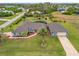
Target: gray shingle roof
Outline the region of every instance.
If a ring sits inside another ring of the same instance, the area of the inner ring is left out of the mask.
[[[49,31],[52,33],[53,32],[67,32],[67,30],[61,25],[57,23],[50,23],[52,24],[48,24]]]
[[[29,21],[25,21],[21,26],[17,28],[14,32],[22,32],[28,30],[30,28],[33,30],[37,30],[37,31],[43,28],[46,28],[46,24],[40,23],[33,23]]]
[[[29,21],[25,21],[24,23],[15,30],[13,31],[16,32],[22,32],[26,30],[28,30],[28,28],[31,24],[31,22]]]

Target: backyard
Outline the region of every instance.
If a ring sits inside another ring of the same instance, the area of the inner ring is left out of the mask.
[[[26,20],[29,20],[33,22],[38,21],[44,21],[48,23],[51,23],[51,20],[47,17],[44,18],[40,17],[26,17],[25,21]]]

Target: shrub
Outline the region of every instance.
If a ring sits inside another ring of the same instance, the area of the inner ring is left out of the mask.
[[[47,44],[46,40],[43,39],[41,43],[41,47],[44,48],[48,47],[47,46]]]

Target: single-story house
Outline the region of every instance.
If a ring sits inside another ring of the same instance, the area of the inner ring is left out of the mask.
[[[76,11],[75,14],[79,15],[79,11]]]
[[[38,32],[42,29],[46,29],[46,24],[42,23],[38,23],[29,21],[25,21],[22,25],[15,30],[13,32],[15,36],[19,36],[21,32],[25,31],[32,32]]]
[[[54,36],[60,35],[61,36],[66,36],[68,32],[67,31],[63,26],[57,23],[50,23],[52,24],[48,24],[48,28],[50,32],[51,35]]]
[[[24,23],[11,33],[15,34],[12,36],[20,36],[22,32],[24,32],[28,31],[30,33],[37,33],[42,29],[48,29],[49,31],[52,36],[67,36],[68,31],[61,25],[57,23],[52,23],[48,24],[37,22],[25,21]]]

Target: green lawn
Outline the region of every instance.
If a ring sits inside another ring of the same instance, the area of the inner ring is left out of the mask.
[[[79,53],[79,31],[73,24],[66,22],[68,23],[62,23],[62,24],[69,32],[68,37],[71,42],[78,51]]]
[[[3,17],[3,19],[11,20],[13,18],[19,15],[20,14],[22,13],[20,12],[16,14],[15,14],[12,16],[7,17]]]
[[[11,25],[6,27],[2,30],[0,30],[0,31],[5,32],[9,32],[14,30],[19,26],[21,25],[24,20],[25,19],[19,18],[18,21],[19,19],[23,20],[16,24],[11,24]],[[11,19],[15,17],[21,13],[21,12],[13,16],[8,17],[4,17],[7,19]],[[4,23],[3,21],[0,21],[0,25]]]
[[[13,55],[11,56],[16,55],[18,56],[19,55],[23,56],[21,55],[25,56],[23,55],[32,56],[39,56],[37,55],[42,56],[47,56],[45,55],[49,56],[53,56],[51,55],[55,56],[53,55],[57,56],[58,55],[59,56],[66,55],[64,50],[61,45],[58,39],[53,37],[50,37],[46,36],[45,38],[47,42],[47,47],[46,48],[42,48],[40,45],[41,40],[43,39],[45,39],[40,36],[36,36],[32,38],[25,40],[27,39],[23,40],[8,40],[5,42],[3,42],[3,44],[0,48],[0,55]]]
[[[47,23],[51,23],[51,20],[49,19],[46,20],[43,18],[40,19],[32,17],[26,17],[26,20],[29,20],[33,22],[36,21],[46,21]]]
[[[1,25],[6,22],[4,21],[0,21],[0,25]]]
[[[33,22],[33,21],[37,20],[37,18],[31,17],[26,17],[25,21],[26,20],[28,20]]]
[[[22,23],[23,21],[18,22],[20,23],[15,24],[11,24],[11,25],[6,27],[2,30],[0,31],[5,32],[10,32],[14,30],[19,27]],[[10,26],[11,26],[11,27],[10,28]]]
[[[18,20],[14,22],[15,23],[13,23],[10,25],[6,27],[2,30],[0,31],[5,32],[9,32],[13,31],[17,28],[24,22],[24,18],[18,18],[20,19],[16,19]],[[17,21],[19,20],[22,20],[20,21],[19,22]],[[17,25],[16,23],[17,22],[18,22]]]

